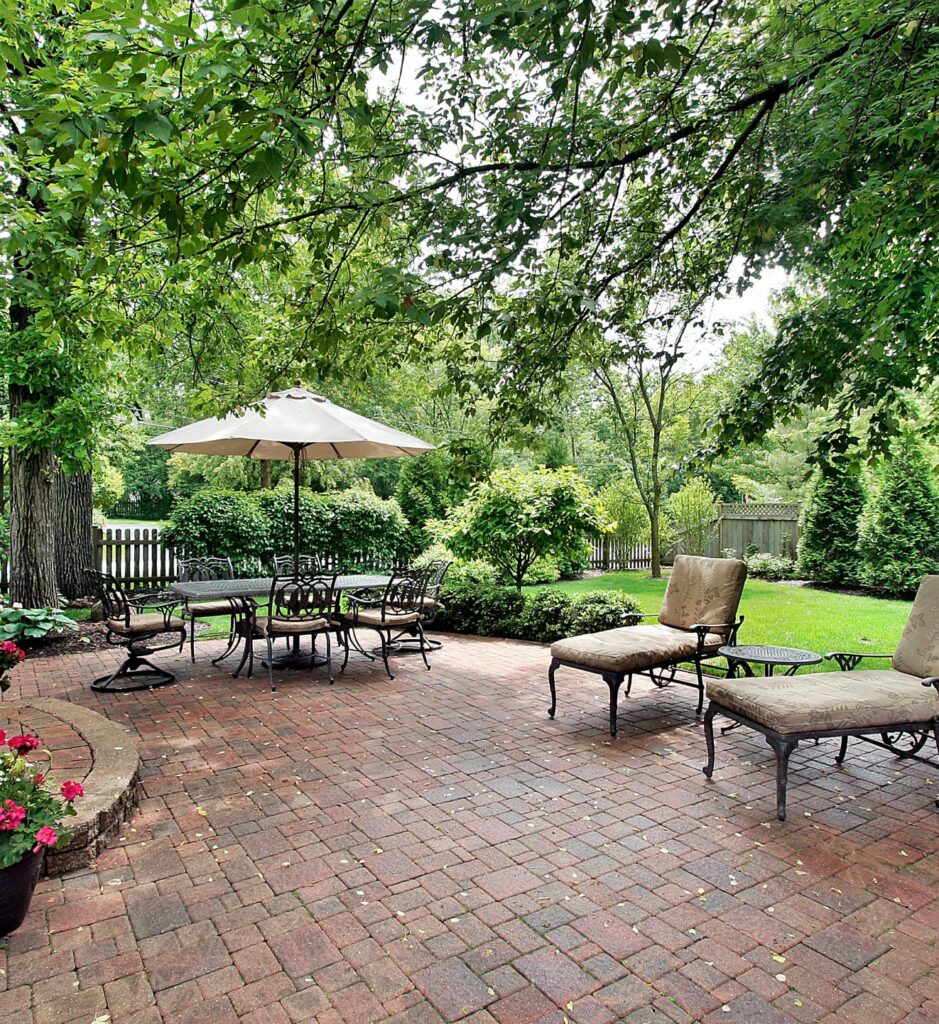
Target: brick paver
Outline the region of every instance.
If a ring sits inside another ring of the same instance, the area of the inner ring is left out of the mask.
[[[0,1017],[28,1024],[193,1024],[209,1022],[353,1024],[564,1024],[681,1022],[926,1024],[939,1021],[939,814],[932,805],[939,772],[854,743],[843,768],[833,766],[834,740],[801,748],[793,755],[789,823],[775,822],[772,755],[762,738],[742,729],[718,740],[718,769],[711,783],[702,776],[703,734],[688,691],[656,690],[639,680],[621,707],[618,739],[607,736],[605,687],[587,675],[559,671],[559,715],[547,719],[546,650],[538,645],[453,637],[432,657],[433,671],[402,655],[393,680],[360,658],[330,688],[321,673],[284,675],[274,695],[263,679],[235,680],[208,664],[218,645],[201,643],[196,665],[170,657],[179,685],[147,693],[98,696],[87,685],[114,661],[111,651],[27,662],[15,672],[12,696],[56,696],[102,712],[135,735],[144,764],[141,807],[96,867],[39,883],[26,923],[0,946]]]

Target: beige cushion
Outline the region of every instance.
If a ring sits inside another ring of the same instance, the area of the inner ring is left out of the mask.
[[[734,622],[747,573],[746,563],[736,559],[677,555],[659,614],[659,621],[664,625],[685,629],[697,624],[721,624]]]
[[[166,622],[163,613],[131,613],[129,625],[120,619],[108,620],[108,626],[112,631],[129,635],[141,633],[152,633],[159,630],[176,629],[186,629],[186,623],[180,618],[172,617]]]
[[[201,615],[212,616],[230,614],[234,614],[234,607],[230,601],[215,601],[195,604],[191,603],[186,606],[187,612],[194,615]]]
[[[722,707],[735,711],[780,733],[796,733],[895,725],[928,721],[939,714],[939,695],[933,687],[923,687],[921,679],[906,673],[887,669],[805,674],[789,677],[707,680],[707,696]]]
[[[595,633],[579,635],[557,641],[551,645],[551,657],[598,670],[618,673],[636,671],[691,657],[697,652],[698,634],[661,625],[639,625],[611,629]],[[706,649],[712,650],[724,643],[722,635],[708,633],[705,638]]]
[[[418,621],[422,616],[419,612],[399,613],[387,612],[383,619],[380,610],[363,610],[354,615],[350,613],[343,617],[353,625],[362,625],[383,628],[393,628]]]
[[[290,635],[311,633],[335,627],[336,625],[321,617],[312,617],[301,620],[287,620],[264,617],[260,617],[255,624],[261,634],[280,635]]]
[[[911,612],[892,662],[893,669],[923,678],[939,676],[939,575],[924,576],[918,591]]]

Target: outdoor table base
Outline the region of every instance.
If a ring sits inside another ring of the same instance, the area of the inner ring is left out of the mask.
[[[783,675],[792,676],[802,666],[818,664],[823,660],[820,654],[808,650],[767,645],[743,645],[733,646],[725,645],[718,649],[717,654],[725,657],[728,664],[727,678],[736,678],[738,668],[742,669],[744,675],[748,677],[756,677],[751,664],[763,665],[765,677],[773,677],[775,667],[784,668]],[[721,728],[722,735],[739,728],[740,722],[735,722]]]
[[[171,585],[170,590],[174,593],[193,601],[201,602],[226,599],[236,602],[250,598],[269,597],[274,579],[270,577],[251,578],[185,582],[178,582]],[[300,651],[300,637],[292,637],[290,652],[274,659],[272,665],[279,669],[306,669],[325,664],[326,658],[314,651],[305,654]],[[389,575],[367,574],[350,574],[336,576],[335,588],[338,598],[343,591],[356,591],[385,588],[390,579]],[[236,629],[224,653],[213,660],[213,665],[230,656],[237,650],[244,636]],[[339,610],[337,606],[336,613],[338,618]],[[253,642],[253,637],[246,642]]]

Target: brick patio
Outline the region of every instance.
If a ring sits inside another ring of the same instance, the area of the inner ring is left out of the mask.
[[[917,764],[902,769],[890,755],[854,742],[844,768],[833,767],[835,740],[801,749],[793,757],[788,824],[776,823],[771,753],[762,738],[742,729],[720,740],[714,782],[703,779],[704,742],[689,690],[658,692],[641,682],[621,705],[619,739],[606,733],[605,686],[584,674],[559,671],[559,717],[547,719],[546,651],[537,645],[449,637],[430,674],[413,658],[398,657],[394,683],[358,658],[330,689],[320,673],[285,676],[273,696],[262,677],[237,681],[207,665],[216,644],[200,644],[198,665],[171,658],[182,679],[175,687],[125,696],[92,694],[87,683],[112,663],[109,652],[27,662],[16,671],[13,695],[61,696],[102,712],[134,732],[144,764],[141,811],[92,870],[41,882],[25,925],[0,950],[0,1020],[54,1024],[108,1020],[113,1024],[281,1023],[430,1024],[441,1020],[514,1024],[698,1021],[745,1024],[822,1021],[923,1024],[939,1021],[939,825],[937,771]]]

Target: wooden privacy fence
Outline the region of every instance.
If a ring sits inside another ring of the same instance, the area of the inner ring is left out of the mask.
[[[794,557],[798,541],[799,505],[786,503],[721,503],[719,517],[714,523],[705,554],[712,557],[720,557],[724,551],[733,551],[736,557],[743,557],[750,545],[755,545],[760,552]],[[624,544],[607,538],[593,540],[590,561],[590,569],[610,570],[647,569],[652,565],[649,546]],[[672,551],[663,554],[663,563],[670,564],[675,553],[682,550],[680,541]]]

